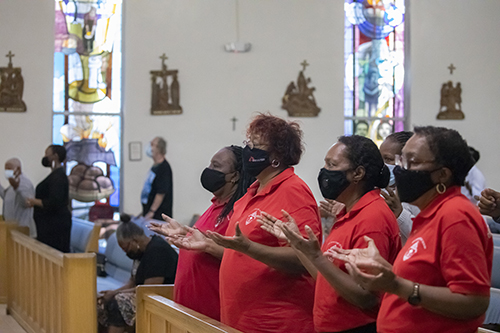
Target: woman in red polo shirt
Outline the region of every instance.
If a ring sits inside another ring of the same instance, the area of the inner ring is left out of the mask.
[[[344,136],[328,150],[325,159],[325,165],[318,175],[319,186],[324,197],[345,204],[344,208],[337,216],[337,220],[321,248],[316,237],[310,232],[307,240],[292,230],[298,218],[292,214],[287,217],[288,223],[279,222],[292,246],[303,254],[303,259],[311,274],[317,275],[314,308],[314,324],[316,332],[376,333],[376,320],[380,299],[379,295],[363,289],[349,275],[343,263],[330,257],[330,253],[335,249],[348,249],[366,244],[365,235],[369,235],[381,250],[380,254],[390,262],[394,261],[401,246],[398,226],[394,215],[380,195],[380,188],[386,187],[389,181],[390,174],[377,147],[370,139],[359,136]],[[275,222],[277,220],[264,213],[268,217],[267,222]],[[263,227],[269,230],[270,225],[263,220]]]
[[[165,215],[166,224],[151,223],[150,229],[167,237],[169,241],[180,248],[174,292],[174,301],[212,318],[220,321],[219,281],[219,271],[223,248],[217,245],[202,234],[209,230],[225,234],[234,203],[245,194],[250,182],[250,177],[243,173],[242,166],[242,148],[237,146],[230,146],[222,149],[213,156],[209,166],[202,172],[201,181],[203,187],[214,194],[211,205],[197,221],[193,228],[186,228]]]
[[[257,220],[263,210],[280,217],[282,208],[294,214],[301,223],[298,228],[305,234],[304,225],[309,225],[312,231],[317,237],[321,237],[321,227],[319,213],[313,194],[305,183],[295,174],[292,166],[299,162],[303,149],[301,137],[302,133],[297,123],[291,122],[269,115],[260,114],[250,124],[247,131],[248,140],[243,152],[243,163],[245,171],[256,177],[257,181],[249,187],[248,191],[234,206],[234,210],[225,236],[210,232],[206,232],[216,243],[225,247],[220,272],[221,322],[245,332],[276,332],[299,333],[314,332],[312,314],[314,291],[314,283],[290,246],[262,229]]]
[[[345,264],[358,283],[366,289],[386,292],[382,302],[378,318],[378,330],[383,333],[390,332],[475,332],[482,323],[489,301],[493,248],[491,236],[478,210],[460,191],[460,187],[473,163],[466,143],[457,131],[449,129],[429,126],[415,128],[414,134],[406,144],[394,172],[399,196],[402,202],[408,202],[420,208],[421,212],[414,218],[412,230],[405,245],[392,266],[377,254],[377,248],[371,243],[368,248],[349,251],[338,251],[338,258],[349,261]]]

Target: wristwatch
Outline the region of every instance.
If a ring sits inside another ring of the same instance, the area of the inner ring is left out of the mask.
[[[420,304],[421,300],[420,293],[419,294],[420,284],[418,283],[414,283],[413,287],[413,291],[411,295],[408,298],[408,303],[411,305],[415,306]]]

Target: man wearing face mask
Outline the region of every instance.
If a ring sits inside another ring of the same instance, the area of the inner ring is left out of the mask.
[[[34,197],[35,193],[34,187],[31,181],[22,173],[20,160],[16,158],[10,158],[5,164],[5,177],[11,185],[4,189],[0,183],[0,196],[3,200],[3,216],[5,221],[15,221],[20,226],[25,226],[29,228],[31,237],[37,237],[36,228],[33,216],[33,208],[28,206],[26,202],[28,198]]]
[[[155,137],[150,143],[146,151],[146,155],[153,159],[154,164],[149,171],[141,193],[141,202],[143,207],[142,216],[146,219],[153,219],[162,220],[161,214],[165,214],[172,217],[173,195],[172,171],[170,165],[165,158],[167,142],[161,137]]]

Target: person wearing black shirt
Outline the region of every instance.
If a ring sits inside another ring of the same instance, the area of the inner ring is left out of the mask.
[[[43,167],[50,167],[52,171],[44,180],[37,185],[35,194],[35,198],[31,198],[27,199],[27,205],[34,208],[33,215],[37,231],[37,240],[63,252],[70,252],[70,238],[72,221],[71,213],[69,210],[69,182],[62,164],[66,157],[66,150],[63,146],[57,145],[50,145],[46,150],[42,162]]]
[[[161,213],[165,214],[172,217],[173,194],[172,173],[171,167],[165,158],[166,152],[166,141],[160,137],[156,137],[151,142],[147,149],[146,154],[153,159],[155,165],[150,169],[141,194],[141,202],[143,207],[143,211],[141,215],[148,219],[153,219],[162,220]]]
[[[119,245],[129,258],[134,260],[133,268],[130,280],[123,286],[115,290],[111,290],[103,291],[98,298],[98,318],[99,322],[102,326],[107,327],[109,332],[123,332],[127,326],[133,326],[135,322],[135,287],[144,284],[174,284],[178,258],[177,252],[162,238],[158,236],[149,237],[145,235],[143,229],[130,220],[130,216],[123,214],[121,216],[121,222],[116,232],[117,239]]]

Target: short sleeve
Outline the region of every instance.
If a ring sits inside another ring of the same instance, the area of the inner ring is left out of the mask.
[[[171,192],[172,184],[172,173],[170,168],[168,164],[165,164],[160,166],[157,171],[156,174],[155,180],[154,180],[156,192],[158,194],[166,194]]]
[[[479,234],[480,230],[473,220],[462,219],[443,230],[440,260],[441,264],[441,270],[448,287],[453,292],[464,294],[470,294],[489,295],[491,274],[491,268],[488,264],[488,258],[492,259],[486,252],[483,242]]]

